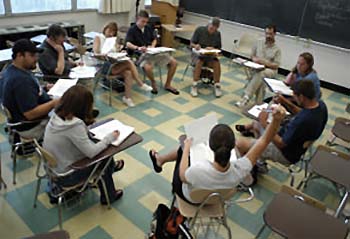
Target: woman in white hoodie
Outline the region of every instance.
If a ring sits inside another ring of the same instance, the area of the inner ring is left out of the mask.
[[[54,169],[56,172],[63,173],[68,171],[71,164],[86,157],[92,158],[106,148],[112,142],[118,138],[119,132],[116,131],[108,135],[102,140],[95,144],[89,137],[87,125],[92,123],[93,95],[85,86],[77,85],[70,88],[61,98],[46,128],[44,138],[43,147],[55,157],[57,161],[57,165]],[[116,166],[113,159],[108,166],[103,177],[108,191],[110,202],[114,202],[123,195],[123,190],[115,190],[112,174],[116,171],[121,170],[124,165],[123,161],[118,161],[118,165]],[[84,170],[80,170],[73,173],[66,177],[59,180],[58,185],[67,186],[73,185],[87,178],[93,168],[91,167]],[[101,204],[106,205],[106,200],[101,183],[99,181],[100,197]]]

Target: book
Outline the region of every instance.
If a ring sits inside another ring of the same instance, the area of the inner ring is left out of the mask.
[[[292,96],[293,94],[293,92],[291,88],[287,86],[284,82],[279,80],[268,78],[264,78],[264,81],[267,85],[270,90],[275,93],[280,93],[284,95]]]
[[[94,78],[95,75],[97,71],[95,67],[87,66],[79,66],[72,68],[70,74],[69,73],[69,78]]]
[[[107,135],[112,132],[118,130],[120,133],[118,139],[113,142],[112,141],[112,145],[117,146],[121,144],[124,140],[134,132],[134,127],[128,126],[117,120],[112,120],[103,124],[92,129],[90,129],[90,131],[94,136],[95,139],[101,140]]]
[[[107,57],[111,59],[109,60],[118,61],[125,61],[130,59],[131,58],[127,57],[127,53],[125,52],[111,52],[107,54]]]
[[[53,96],[55,98],[63,96],[63,95],[68,89],[77,84],[78,79],[59,79],[54,85],[48,92],[48,94]]]
[[[261,70],[265,68],[265,66],[251,61],[247,61],[243,63],[244,66],[257,70]]]
[[[163,53],[175,52],[175,49],[166,47],[157,47],[153,48],[147,48],[147,49],[146,53],[149,54],[153,55]]]
[[[117,39],[117,37],[110,37],[106,38],[103,45],[101,49],[101,54],[106,54],[110,52],[115,48]]]
[[[193,48],[192,51],[197,54],[202,55],[215,55],[221,53],[221,50],[217,49],[205,49],[201,48],[200,50],[197,50]]]

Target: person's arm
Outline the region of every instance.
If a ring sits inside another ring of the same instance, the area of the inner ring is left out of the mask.
[[[287,108],[289,112],[293,114],[293,115],[298,113],[302,110],[299,106],[295,105],[292,101],[286,98],[282,95],[278,94],[273,99],[276,103],[280,103],[281,104],[286,108]]]
[[[154,39],[151,44],[151,47],[154,47],[152,48],[156,47],[157,43],[157,39]]]
[[[100,37],[96,36],[95,36],[93,44],[93,50],[94,54],[99,54],[101,53],[100,49],[101,51],[101,42]]]
[[[189,168],[189,160],[190,148],[192,143],[192,139],[185,138],[183,152],[180,164],[179,172],[181,181],[184,183],[188,183],[187,182],[185,175],[186,170]]]
[[[55,100],[52,100],[43,104],[41,104],[37,106],[31,110],[24,112],[23,114],[26,119],[30,121],[42,118],[48,115],[48,114],[56,105],[58,101],[58,99],[53,99]]]
[[[275,54],[273,61],[270,61],[264,60],[263,63],[265,66],[266,67],[271,69],[276,70],[278,69],[281,61],[281,51],[282,50],[278,49]]]
[[[251,161],[252,165],[255,165],[257,160],[262,153],[266,148],[276,134],[281,122],[283,119],[285,115],[285,110],[282,106],[278,106],[273,112],[273,118],[272,122],[268,125],[266,130],[265,132],[256,142],[249,150],[246,155],[247,158]]]
[[[201,49],[201,45],[199,43],[199,28],[197,28],[194,33],[191,39],[190,43],[190,47],[195,49],[197,50]]]

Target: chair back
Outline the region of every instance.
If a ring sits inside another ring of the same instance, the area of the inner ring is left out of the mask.
[[[57,161],[55,157],[41,146],[36,139],[34,139],[34,143],[36,147],[37,152],[38,152],[42,159],[45,163],[47,165],[51,168],[53,168],[57,166]]]
[[[248,58],[252,57],[251,56],[251,52],[254,45],[255,45],[258,38],[257,35],[250,33],[243,33],[235,49],[236,54],[244,56]]]
[[[291,187],[284,185],[282,185],[280,191],[286,193],[303,201],[308,204],[321,210],[325,212],[326,210],[326,205],[322,202],[303,193]]]
[[[193,201],[198,203],[211,204],[217,204],[223,202],[221,201],[226,201],[233,197],[234,193],[235,195],[236,190],[235,188],[231,188],[229,189],[217,189],[213,190],[203,189],[195,189],[191,191],[190,196]]]

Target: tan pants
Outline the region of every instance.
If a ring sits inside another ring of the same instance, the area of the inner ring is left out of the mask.
[[[268,78],[272,78],[276,76],[277,74],[277,70],[267,69],[258,72],[254,72],[251,79],[247,85],[245,90],[244,92],[245,96],[248,96],[250,100],[255,94],[256,97],[256,101],[259,105],[263,101],[265,94],[265,89],[266,87],[263,78],[267,77]]]

